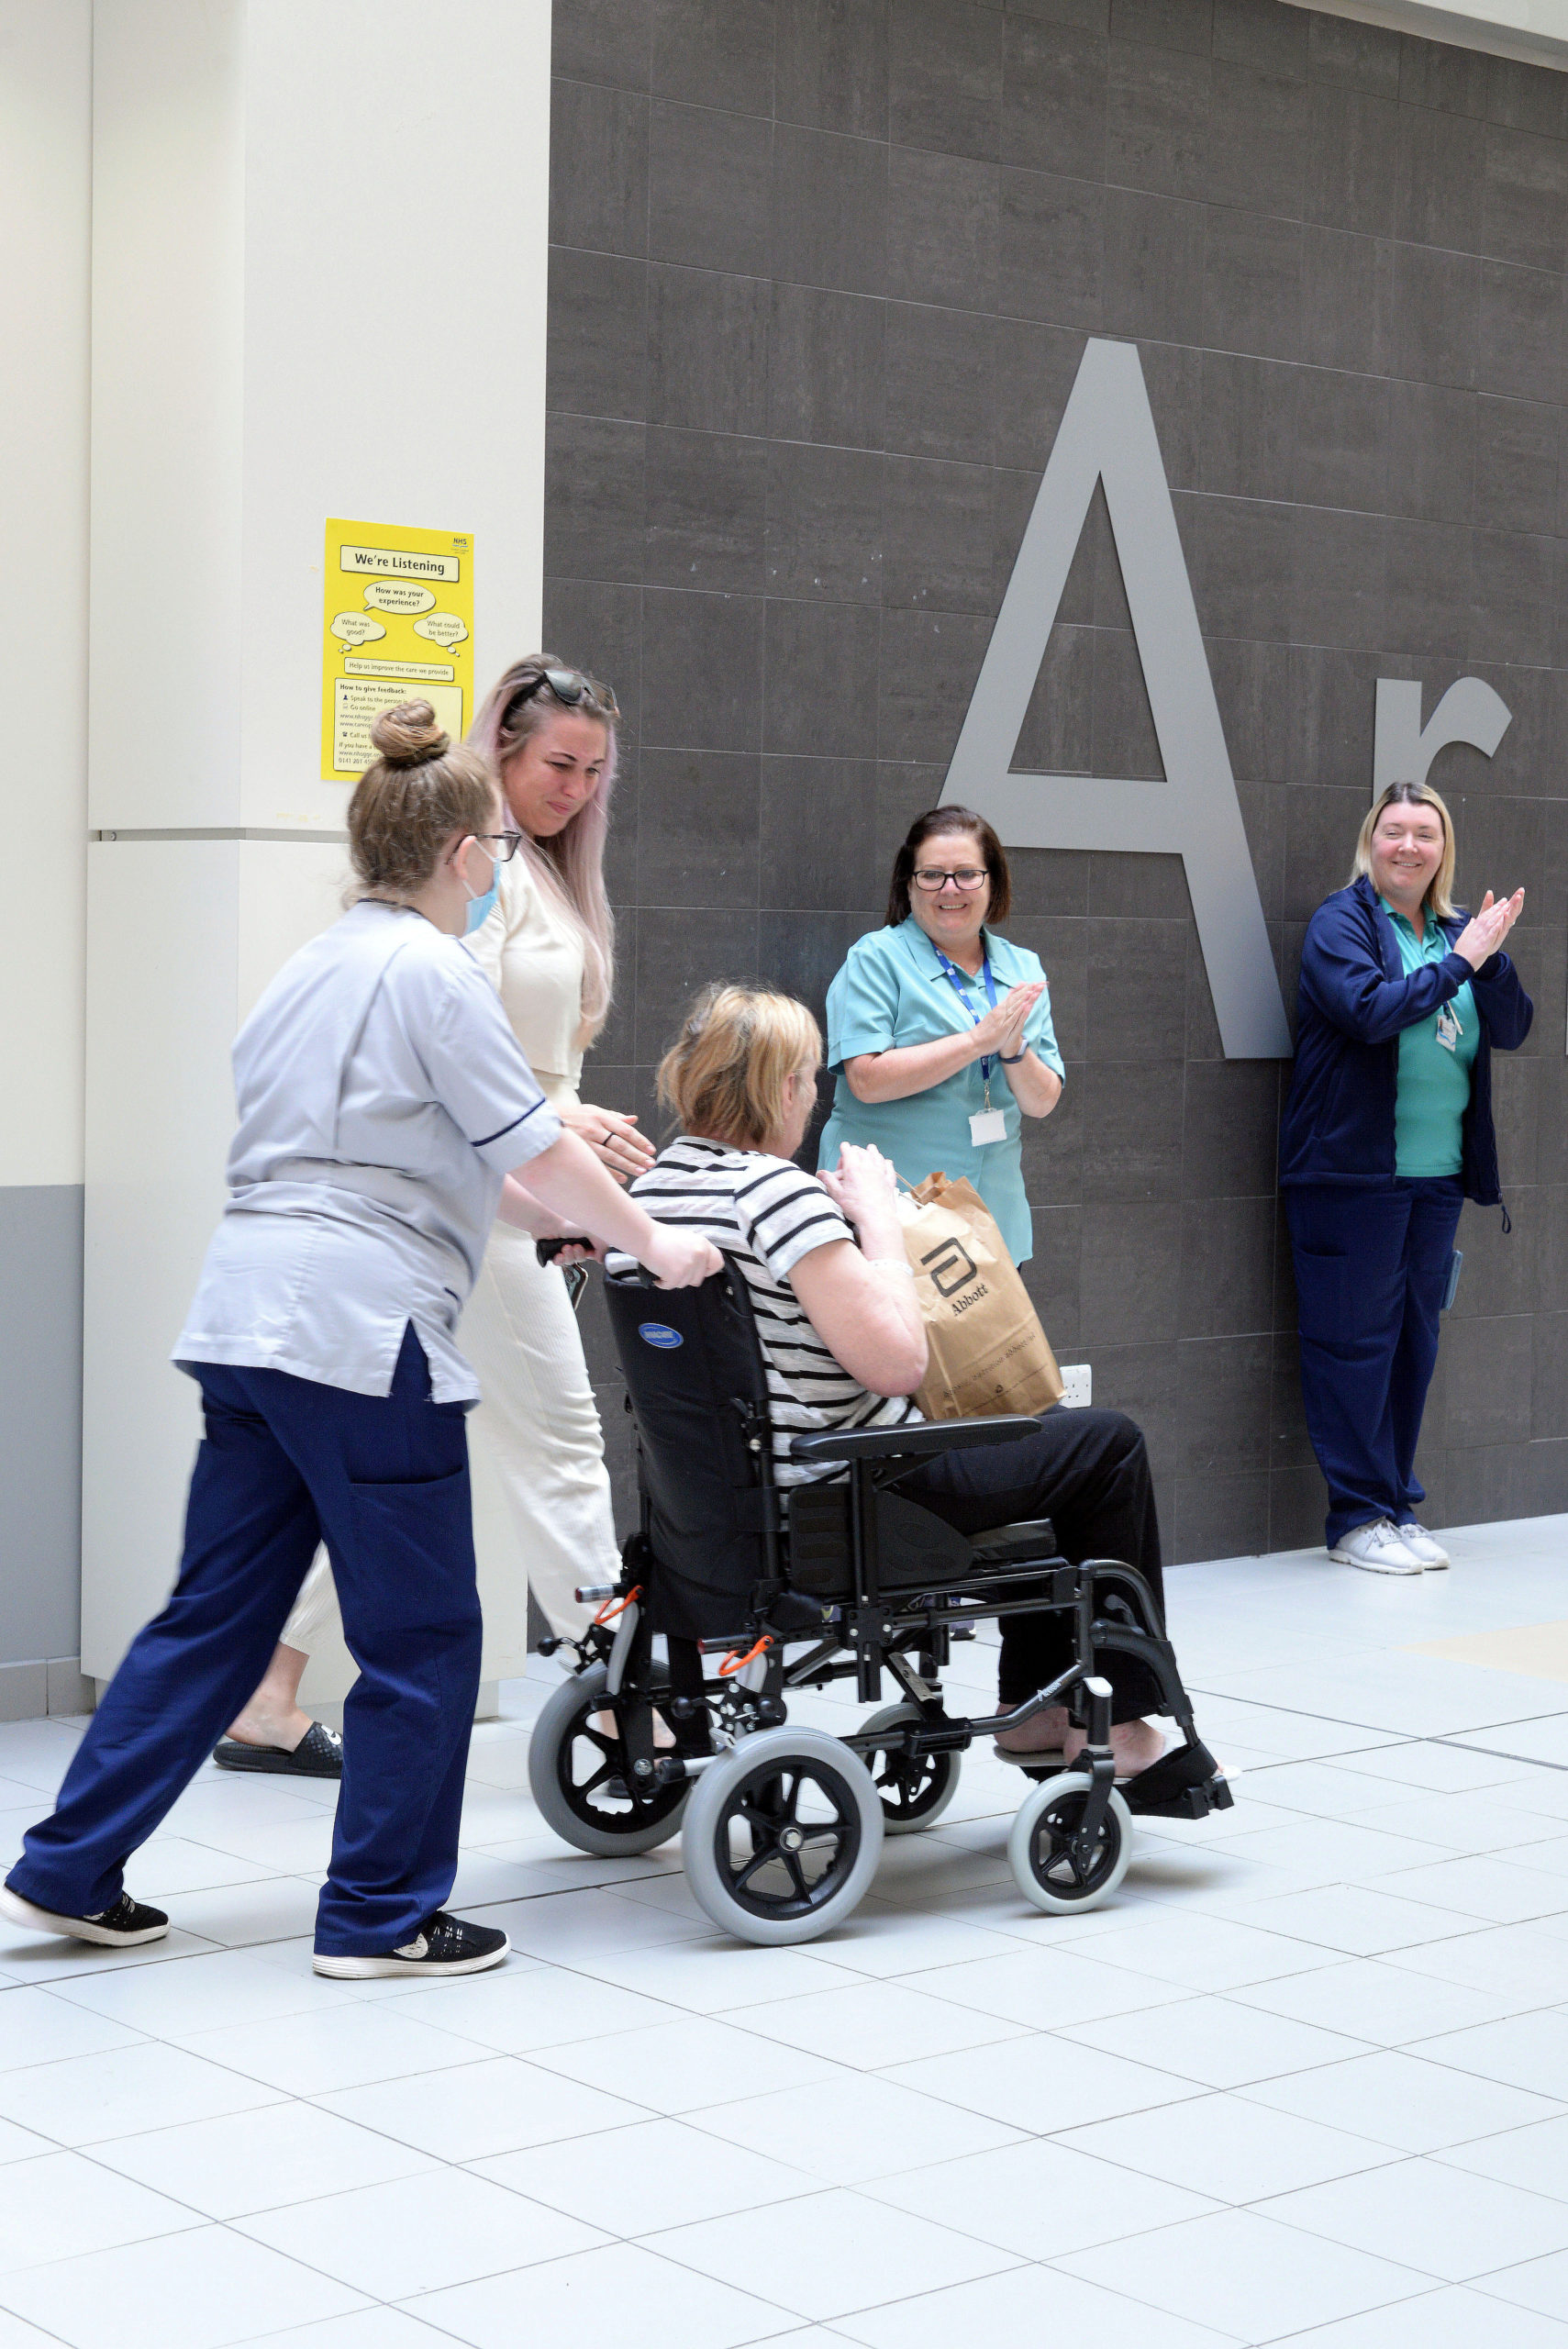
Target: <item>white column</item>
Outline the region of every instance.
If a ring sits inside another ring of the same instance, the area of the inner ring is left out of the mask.
[[[284,955],[334,917],[346,870],[341,834],[348,786],[318,780],[323,526],[328,515],[471,532],[475,541],[475,674],[481,683],[538,640],[541,564],[549,77],[547,0],[96,0],[95,72],[91,821],[83,1642],[84,1670],[104,1678],[171,1584],[197,1423],[195,1386],[166,1365],[219,1204],[232,1110],[227,1052],[235,1029]],[[339,1696],[352,1670],[342,1655],[313,1666],[313,1694]]]
[[[5,1067],[5,1108],[0,1123],[0,1720],[76,1705],[80,1469],[80,1329],[84,880],[91,85],[91,0],[0,0],[0,283],[6,289],[5,331],[0,336],[0,813],[9,881],[0,937],[0,1062]]]

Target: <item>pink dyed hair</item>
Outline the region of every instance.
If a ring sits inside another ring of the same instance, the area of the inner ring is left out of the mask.
[[[550,654],[538,653],[513,662],[487,696],[467,734],[468,744],[490,756],[505,783],[506,764],[531,737],[562,714],[581,714],[606,726],[606,757],[595,792],[557,836],[542,841],[525,837],[522,851],[536,879],[581,930],[584,945],[583,1015],[596,1036],[607,1018],[613,993],[615,921],[604,884],[603,864],[617,761],[617,729],[619,713],[613,693],[585,671],[572,670],[586,689],[581,701],[569,708],[544,685],[521,704],[508,722],[507,712],[520,688],[550,670],[570,671],[570,664]]]

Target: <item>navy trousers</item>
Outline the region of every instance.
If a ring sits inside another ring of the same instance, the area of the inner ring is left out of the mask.
[[[1296,1282],[1302,1391],[1308,1433],[1329,1491],[1325,1539],[1330,1548],[1348,1531],[1379,1519],[1407,1519],[1426,1496],[1413,1471],[1424,1408],[1438,1353],[1440,1308],[1462,1202],[1462,1183],[1456,1178],[1397,1179],[1391,1190],[1321,1186],[1292,1186],[1284,1192]]]
[[[361,1673],[345,1704],[343,1772],[329,1871],[319,1902],[315,1946],[325,1954],[373,1954],[407,1943],[450,1893],[455,1872],[466,1760],[480,1671],[482,1628],[473,1543],[464,1409],[431,1401],[427,1361],[410,1325],[389,1396],[373,1398],[272,1370],[199,1364],[206,1427],[190,1488],[181,1574],[168,1606],[133,1642],[66,1774],[53,1815],[31,1830],[7,1884],[33,1903],[72,1917],[99,1912],[118,1898],[127,1857],[152,1833],[261,1680],[319,1541],[328,1546],[347,1642]]]

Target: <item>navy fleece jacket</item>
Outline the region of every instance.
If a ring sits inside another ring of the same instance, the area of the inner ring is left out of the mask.
[[[1364,875],[1324,900],[1308,927],[1302,955],[1295,1068],[1282,1123],[1279,1177],[1282,1186],[1308,1184],[1386,1188],[1395,1181],[1398,1036],[1403,1030],[1431,1015],[1468,980],[1481,1019],[1469,1109],[1463,1119],[1462,1177],[1465,1197],[1482,1207],[1498,1204],[1501,1197],[1491,1101],[1490,1051],[1516,1049],[1529,1034],[1534,1009],[1507,953],[1494,954],[1477,974],[1454,952],[1407,975],[1392,923]],[[1469,916],[1462,911],[1440,923],[1451,948]]]

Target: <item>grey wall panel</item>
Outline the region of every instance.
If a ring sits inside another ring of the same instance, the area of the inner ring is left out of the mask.
[[[613,679],[628,716],[610,871],[623,925],[618,1003],[584,1090],[659,1125],[651,1074],[689,986],[713,973],[758,969],[817,1003],[849,941],[879,921],[891,852],[915,813],[938,801],[1091,339],[1135,340],[1272,961],[1291,1018],[1305,922],[1345,874],[1373,781],[1379,679],[1420,694],[1386,704],[1385,757],[1434,747],[1448,689],[1479,677],[1510,716],[1487,757],[1473,711],[1431,767],[1459,821],[1461,890],[1527,884],[1517,956],[1539,1008],[1529,1050],[1497,1074],[1499,1136],[1515,1232],[1467,1209],[1464,1275],[1420,1454],[1436,1520],[1562,1508],[1568,1494],[1568,76],[1258,0],[557,0],[547,641]],[[1320,1539],[1323,1491],[1300,1418],[1289,1259],[1273,1178],[1283,1063],[1227,1058],[1181,857],[1059,843],[1015,851],[1015,934],[1046,961],[1070,1079],[1061,1109],[1026,1139],[1038,1252],[1027,1275],[1058,1349],[1147,1428],[1172,1556],[1229,1553]],[[1093,495],[1008,763],[1015,774],[1148,783],[1169,774],[1144,643],[1103,488]],[[584,1310],[624,1507],[627,1446],[613,1356],[593,1301]],[[1486,1371],[1449,1375],[1456,1343]]]
[[[79,1186],[0,1186],[0,1327],[6,1337],[0,1364],[0,1664],[74,1656],[79,1649],[81,1496],[83,1192]]]

